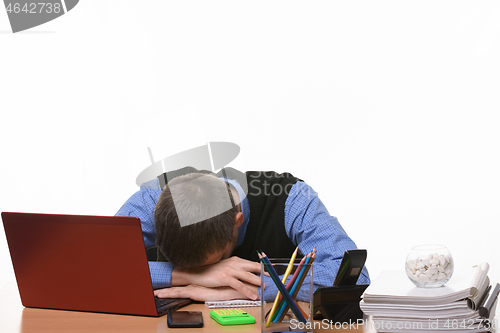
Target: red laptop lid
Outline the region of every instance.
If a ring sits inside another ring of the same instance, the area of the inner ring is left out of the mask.
[[[156,316],[157,314],[143,238],[139,219],[134,217],[115,217],[14,213],[3,212],[2,217],[8,244],[23,306],[32,307]]]

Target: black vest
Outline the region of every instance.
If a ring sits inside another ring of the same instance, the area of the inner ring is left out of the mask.
[[[247,196],[250,208],[250,217],[243,243],[233,251],[233,255],[249,260],[258,261],[257,250],[262,250],[270,258],[289,258],[296,247],[287,236],[284,224],[284,215],[285,203],[292,187],[299,179],[288,173],[279,174],[271,171],[267,172],[262,172],[250,171],[246,173],[248,185],[248,192]]]
[[[254,171],[249,171],[244,174],[233,168],[224,168],[215,175],[219,177],[224,177],[237,180],[247,195],[250,208],[250,215],[243,243],[233,251],[231,255],[258,262],[257,250],[262,250],[269,258],[290,258],[296,247],[287,236],[284,224],[284,215],[285,203],[292,187],[296,182],[301,180],[288,173],[281,174],[271,171],[264,172]],[[181,169],[162,174],[158,177],[162,188],[173,178],[186,174],[194,172],[208,173],[213,174],[212,172],[204,170],[199,171],[191,167],[186,167]],[[149,250],[148,260],[156,260]],[[163,257],[158,250],[158,261],[164,261]]]

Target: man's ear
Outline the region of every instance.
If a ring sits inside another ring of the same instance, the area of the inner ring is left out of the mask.
[[[244,221],[244,217],[242,213],[240,212],[238,212],[235,217],[235,229],[238,229],[239,227],[243,222]]]

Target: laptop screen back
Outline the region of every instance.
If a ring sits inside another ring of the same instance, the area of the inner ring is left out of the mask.
[[[22,302],[25,307],[33,307],[156,316],[157,314],[139,218],[132,217],[114,217],[13,213],[2,213],[2,217],[8,244]]]

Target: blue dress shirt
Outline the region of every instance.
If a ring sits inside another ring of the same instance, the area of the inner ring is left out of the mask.
[[[339,223],[336,217],[331,216],[315,191],[304,182],[300,181],[292,186],[285,204],[284,221],[286,232],[292,243],[299,247],[300,251],[305,254],[311,252],[317,245],[317,253],[313,268],[314,290],[320,287],[332,285],[345,250],[356,249],[356,245],[348,236]],[[155,246],[154,208],[161,192],[159,181],[155,179],[142,185],[117,212],[116,216],[134,216],[140,218],[143,232],[145,247],[147,248]],[[152,283],[154,289],[170,287],[173,264],[166,262],[149,262]],[[240,198],[244,198],[240,205],[245,220],[239,228],[239,235],[236,247],[240,246],[243,242],[251,213],[248,201],[240,185],[235,180],[223,179],[234,187],[238,192]],[[270,277],[266,277],[265,299],[273,300],[277,290]],[[307,276],[296,299],[309,301],[309,280]],[[365,266],[358,280],[358,284],[366,284],[370,282],[368,273]]]

